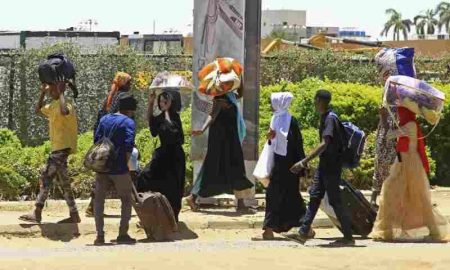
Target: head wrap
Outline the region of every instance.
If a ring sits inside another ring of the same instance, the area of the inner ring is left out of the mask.
[[[124,72],[117,72],[113,80],[110,91],[108,95],[104,110],[109,111],[113,101],[114,97],[120,89],[124,86],[131,80],[131,76],[128,74]]]
[[[414,122],[417,127],[417,150],[421,159],[424,168],[427,174],[430,172],[429,164],[426,153],[426,147],[422,132],[416,119],[416,114],[404,107],[397,107],[397,111],[399,118],[399,123],[400,127],[405,125],[410,122]],[[407,152],[409,149],[410,138],[407,136],[402,136],[398,139],[397,148],[397,152]]]
[[[277,154],[282,156],[286,156],[287,154],[288,139],[287,139],[290,127],[291,120],[292,116],[289,114],[288,109],[293,99],[293,95],[289,92],[281,92],[277,93],[271,93],[271,102],[273,110],[273,114],[270,125],[270,128],[275,131],[275,137],[271,141],[271,146],[273,151]]]

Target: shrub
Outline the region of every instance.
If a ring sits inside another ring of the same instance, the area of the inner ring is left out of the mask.
[[[28,184],[29,184],[25,178],[19,174],[13,169],[9,167],[3,166],[5,165],[0,165],[0,200],[3,199],[9,200],[13,199],[17,199],[20,194],[21,196],[21,191],[25,189]]]

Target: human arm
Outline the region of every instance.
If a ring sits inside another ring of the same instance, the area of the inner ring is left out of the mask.
[[[104,131],[103,129],[103,125],[101,121],[100,122],[97,127],[94,133],[94,144],[96,144],[103,136]]]
[[[42,112],[42,107],[44,106],[44,102],[45,96],[47,90],[47,86],[46,84],[42,84],[40,88],[40,95],[37,103],[35,109],[35,113],[37,114],[41,114]]]
[[[217,101],[214,101],[212,110],[211,112],[208,116],[204,124],[200,130],[194,130],[192,131],[192,135],[195,136],[202,135],[209,127],[215,120],[220,112],[221,108],[222,105]]]
[[[135,146],[135,122],[131,119],[127,119],[125,122],[125,137],[124,144],[126,156],[126,161],[128,162],[132,154],[134,146]]]
[[[290,170],[294,173],[299,173],[302,169],[307,168],[309,162],[314,159],[325,151],[331,139],[327,137],[323,138],[322,142],[306,157],[292,166]]]
[[[59,95],[59,103],[60,111],[62,115],[66,116],[70,114],[70,110],[65,100],[64,92],[65,82],[57,82],[57,88]]]

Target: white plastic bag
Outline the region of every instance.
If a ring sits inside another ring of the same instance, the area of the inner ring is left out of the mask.
[[[271,147],[268,143],[266,143],[260,156],[257,163],[253,173],[253,175],[266,189],[268,185],[269,185],[271,173],[274,165],[274,153]]]

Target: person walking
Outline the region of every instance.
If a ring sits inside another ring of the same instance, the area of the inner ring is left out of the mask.
[[[100,121],[99,125],[95,133],[94,140],[95,144],[105,137],[109,137],[115,148],[117,155],[108,173],[96,173],[94,211],[97,236],[93,245],[102,245],[105,243],[104,220],[104,209],[105,197],[111,186],[114,186],[121,201],[121,216],[119,232],[117,239],[118,244],[131,244],[137,241],[128,235],[129,221],[131,217],[132,207],[132,181],[129,170],[128,165],[135,143],[135,123],[133,119],[137,106],[137,101],[132,95],[128,94],[120,97],[118,104],[119,113],[105,115]]]
[[[98,112],[97,119],[94,126],[94,133],[95,133],[102,117],[108,114],[117,113],[119,109],[119,99],[130,91],[132,78],[128,73],[122,72],[117,72],[115,75],[111,85],[110,90],[107,96],[102,103],[101,107]],[[94,215],[95,186],[93,186],[91,193],[91,197],[90,202],[85,212],[87,217],[93,217]],[[135,155],[137,155],[137,148],[134,152]]]
[[[231,194],[240,191],[252,188],[253,184],[246,176],[242,147],[241,145],[246,131],[244,119],[239,111],[238,105],[238,101],[239,96],[233,92],[220,96],[216,96],[213,100],[213,106],[212,111],[201,130],[195,130],[191,133],[194,137],[203,134],[209,127],[208,148],[204,162],[192,189],[191,194],[185,199],[193,211],[197,211],[199,207],[196,203],[197,196],[205,197],[209,197],[226,193]],[[250,208],[246,207],[243,198],[238,198],[237,210],[241,212],[251,212]]]
[[[53,84],[41,84],[41,93],[36,108],[35,112],[46,117],[49,123],[49,130],[51,150],[47,163],[41,172],[39,180],[40,190],[36,200],[34,211],[20,217],[21,221],[36,222],[40,223],[42,219],[42,211],[49,194],[54,181],[62,188],[64,198],[69,208],[69,218],[63,220],[58,223],[80,223],[81,221],[70,183],[71,183],[67,170],[67,161],[70,154],[76,153],[77,149],[77,135],[78,129],[76,112],[75,107],[70,101],[66,100],[64,93],[66,89],[66,82],[57,82]],[[52,102],[44,106],[44,100],[47,93],[52,98]]]
[[[342,137],[343,136],[338,117],[330,108],[330,104],[332,97],[331,93],[326,90],[320,90],[316,92],[314,103],[315,102],[316,111],[320,113],[320,123],[319,134],[321,142],[319,146],[308,156],[301,161],[295,164],[291,169],[293,173],[297,173],[308,166],[310,161],[319,156],[319,165],[309,191],[310,196],[310,200],[298,234],[287,235],[291,238],[301,243],[305,243],[310,237],[311,226],[319,208],[321,202],[326,192],[329,198],[330,204],[333,208],[340,223],[344,237],[330,244],[333,246],[346,246],[355,244],[351,231],[350,214],[343,204],[340,195],[340,190],[339,186],[341,181],[342,167],[342,152],[343,148]]]
[[[172,91],[160,93],[157,98],[157,103],[161,113],[157,116],[153,116],[153,109],[156,96],[154,92],[150,93],[148,99],[148,120],[150,129],[152,136],[159,136],[161,144],[154,152],[150,162],[139,175],[137,191],[144,192],[148,191],[159,192],[169,200],[177,222],[182,205],[182,200],[184,193],[186,167],[185,154],[182,146],[184,143],[184,136],[181,119],[179,113],[181,109],[181,98],[179,92]]]
[[[395,128],[394,122],[397,120],[389,114],[386,108],[381,107],[379,111],[380,118],[377,130],[376,139],[376,156],[374,166],[373,184],[372,189],[371,204],[377,207],[377,198],[381,191],[382,186],[384,182],[389,175],[390,168],[394,162],[396,157],[396,141],[387,138],[388,131]],[[414,56],[414,48],[385,48],[380,51],[377,54],[374,61],[378,68],[379,74],[383,83],[385,83],[390,76],[399,75],[415,77]]]
[[[299,227],[301,218],[304,216],[306,209],[304,201],[300,193],[299,184],[300,173],[293,173],[289,170],[294,164],[304,159],[305,155],[303,145],[303,140],[297,120],[287,111],[293,99],[293,95],[289,92],[271,93],[271,103],[273,114],[268,135],[270,146],[274,153],[274,166],[270,177],[270,181],[266,191],[266,204],[262,238],[265,240],[274,240],[274,232],[279,233],[288,231],[293,227]]]
[[[396,149],[399,154],[392,167],[389,175],[382,187],[379,211],[370,237],[376,240],[388,241],[405,240],[423,240],[444,241],[448,240],[448,232],[449,226],[446,218],[439,213],[433,206],[431,200],[430,185],[427,175],[430,170],[429,163],[426,154],[426,147],[422,132],[416,119],[416,115],[405,107],[398,107],[397,112],[399,123],[399,129],[393,130],[388,133],[389,139],[393,138],[397,138],[397,145]]]

